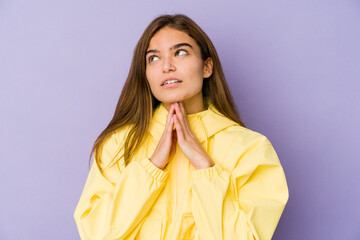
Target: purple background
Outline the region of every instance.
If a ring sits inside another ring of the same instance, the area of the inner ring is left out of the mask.
[[[133,49],[143,31],[153,18],[164,13],[184,13],[194,19],[211,38],[219,54],[234,98],[244,121],[250,129],[260,132],[269,138],[277,152],[286,174],[290,193],[289,200],[273,239],[292,240],[317,239],[360,239],[360,173],[359,105],[360,75],[360,2],[355,0],[241,1],[218,2],[186,0],[173,2],[167,1],[119,1],[1,0],[0,5],[0,105],[1,109],[0,139],[1,149],[0,186],[1,192],[0,239],[79,239],[73,213],[82,191],[88,172],[88,156],[94,140],[110,121],[130,66]]]

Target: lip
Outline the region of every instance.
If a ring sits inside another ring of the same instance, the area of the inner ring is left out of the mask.
[[[176,80],[182,82],[182,81],[176,78],[170,77],[168,78],[166,78],[161,84],[161,86],[164,86],[164,83],[167,81],[172,80]]]

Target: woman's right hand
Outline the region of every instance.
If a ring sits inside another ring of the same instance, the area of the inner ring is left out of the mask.
[[[174,153],[176,149],[176,130],[173,130],[174,122],[174,117],[173,117],[175,109],[174,104],[171,104],[169,109],[165,127],[164,131],[152,156],[151,155],[150,161],[156,166],[161,169],[164,169],[165,167],[168,163]]]

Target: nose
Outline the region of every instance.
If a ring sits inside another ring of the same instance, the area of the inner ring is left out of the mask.
[[[162,70],[164,73],[172,71],[175,71],[176,69],[175,65],[174,64],[173,59],[171,57],[168,57],[164,58],[162,69]]]

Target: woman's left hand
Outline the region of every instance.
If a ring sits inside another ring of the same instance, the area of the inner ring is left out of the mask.
[[[174,116],[173,114],[176,131],[177,141],[182,151],[196,169],[208,168],[213,166],[214,163],[208,154],[207,154],[191,128],[188,120],[186,111],[182,102],[178,102],[180,103],[175,103],[175,112]]]

